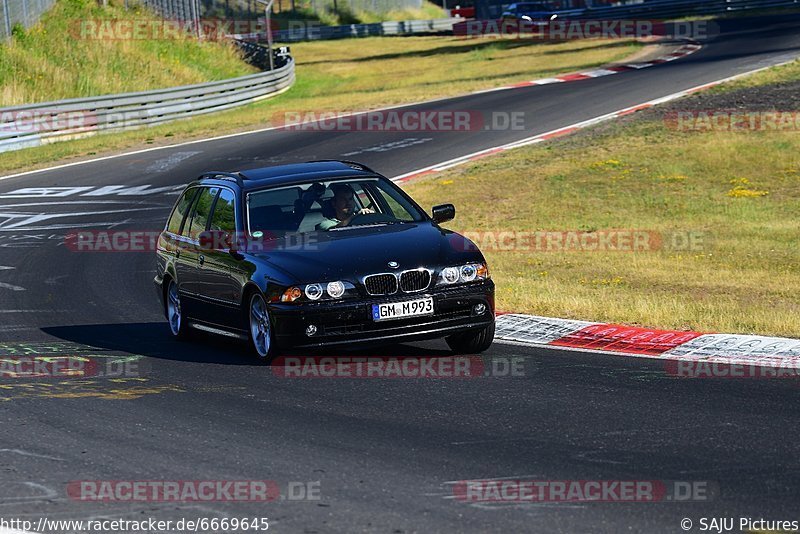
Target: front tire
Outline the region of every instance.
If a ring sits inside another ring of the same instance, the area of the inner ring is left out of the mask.
[[[455,352],[459,354],[476,354],[481,353],[489,349],[493,342],[495,334],[495,324],[494,321],[489,325],[481,330],[464,332],[450,336],[445,339],[449,347]]]
[[[174,280],[170,280],[166,294],[166,314],[172,335],[177,339],[184,340],[189,338],[189,329],[182,311],[180,299],[176,282]]]
[[[248,309],[250,342],[251,351],[260,359],[267,363],[274,355],[274,346],[271,325],[266,303],[260,293],[255,293],[251,296]]]

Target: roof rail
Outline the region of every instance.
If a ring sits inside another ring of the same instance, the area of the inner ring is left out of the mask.
[[[335,162],[342,163],[351,167],[357,170],[360,170],[377,174],[374,170],[363,164],[358,162],[347,160],[327,159],[322,160],[318,160],[310,161],[307,163],[326,162]]]
[[[234,173],[219,171],[208,171],[210,172],[203,173],[200,178],[211,178],[227,180],[233,180],[241,187],[244,185],[242,176],[238,173]]]

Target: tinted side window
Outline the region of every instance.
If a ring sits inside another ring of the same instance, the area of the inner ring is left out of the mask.
[[[169,232],[176,234],[180,234],[182,224],[191,207],[197,188],[191,188],[183,193],[174,210],[167,224],[166,229]]]
[[[229,234],[233,234],[236,228],[235,223],[235,197],[233,193],[226,189],[222,189],[215,206],[210,228],[212,230],[217,230],[226,232]]]
[[[193,239],[197,238],[199,234],[205,230],[208,222],[211,209],[214,199],[219,191],[219,188],[202,188],[197,198],[192,212],[190,224],[184,225],[183,235],[187,235]]]

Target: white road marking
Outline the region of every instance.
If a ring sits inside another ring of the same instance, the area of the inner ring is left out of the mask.
[[[654,106],[675,100],[701,90],[732,81],[775,67],[781,66],[793,62],[786,61],[772,65],[745,72],[719,80],[701,85],[662,97],[590,119],[566,126],[504,145],[495,146],[412,171],[393,177],[392,181],[401,181],[407,178],[423,173],[440,171],[467,163],[475,159],[502,151],[544,142],[549,137],[564,131],[581,129],[617,118],[622,114],[642,108]]]
[[[145,185],[129,187],[118,185],[114,185],[104,186],[89,192],[81,194],[82,197],[91,196],[106,196],[110,195],[129,196],[140,196],[171,192],[177,189],[183,189],[186,185],[158,187],[150,189],[151,185]]]
[[[178,152],[171,154],[167,157],[158,159],[145,168],[144,172],[153,173],[165,172],[178,166],[183,161],[197,154],[202,153],[199,151],[187,151],[183,152]]]
[[[55,457],[34,453],[19,449],[0,449],[0,453],[10,453],[25,456],[38,458],[47,459],[58,461],[64,461],[64,458]]]
[[[21,291],[26,291],[26,289],[22,287],[11,284],[0,282],[0,289],[5,289],[18,292]]]
[[[47,201],[47,207],[53,206],[64,205],[70,206],[87,204],[94,205],[102,205],[107,204],[118,205],[120,204],[130,206],[132,201],[128,200],[99,200],[94,199],[90,200],[58,201]],[[37,202],[6,204],[0,204],[0,209],[10,209],[35,206],[39,207],[43,206],[42,201]]]
[[[170,193],[181,190],[186,186],[182,184],[177,186],[153,187],[148,184],[136,186],[115,185],[97,186],[46,187],[30,187],[17,189],[9,192],[0,194],[0,198],[60,198],[78,195],[85,197],[110,196],[142,196],[155,195],[161,193]]]
[[[399,141],[389,142],[373,146],[342,154],[343,157],[348,157],[370,152],[375,152],[379,153],[386,152],[393,150],[405,148],[425,143],[433,140],[433,138],[407,138]]]
[[[75,228],[76,225],[67,223],[41,226],[34,226],[38,223],[55,219],[74,218],[97,215],[104,215],[132,213],[150,210],[163,210],[163,207],[142,207],[137,209],[114,210],[93,211],[66,213],[46,213],[0,212],[0,231],[4,231],[15,230],[23,228],[30,230],[48,230],[70,228]],[[83,226],[99,226],[116,225],[122,222],[118,220],[110,222],[102,222],[94,221],[80,224]]]
[[[12,310],[0,309],[0,313],[10,314],[13,313],[65,313],[73,310],[61,309],[14,309]]]

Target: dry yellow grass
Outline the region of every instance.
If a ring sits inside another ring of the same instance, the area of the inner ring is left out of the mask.
[[[650,231],[665,236],[695,236],[699,238],[694,247],[670,246],[643,252],[540,251],[500,250],[489,241],[485,251],[498,287],[497,308],[507,311],[677,329],[800,336],[800,141],[795,133],[725,133],[687,134],[668,130],[660,119],[605,127],[603,133],[585,133],[548,145],[519,149],[406,186],[410,193],[427,207],[452,200],[460,210],[451,228],[458,231],[596,231],[626,229]],[[738,186],[768,193],[754,196],[729,195]]]
[[[42,19],[39,24],[26,31],[16,31],[14,38],[0,45],[0,107],[30,103],[152,89],[223,79],[258,72],[242,61],[239,53],[229,42],[197,41],[186,36],[170,40],[93,40],[76,38],[80,21],[100,19],[156,19],[156,15],[138,8],[126,10],[113,4],[104,9],[91,0],[60,0]]]
[[[155,144],[168,144],[179,140],[212,136],[268,126],[278,113],[286,111],[343,111],[362,110],[440,97],[455,96],[474,90],[589,68],[623,59],[642,48],[638,44],[625,41],[579,41],[555,44],[519,41],[428,36],[424,37],[382,37],[299,43],[291,46],[297,62],[297,82],[290,91],[276,98],[222,113],[186,120],[138,131],[105,135],[2,154],[0,171],[28,170],[54,161]]]

